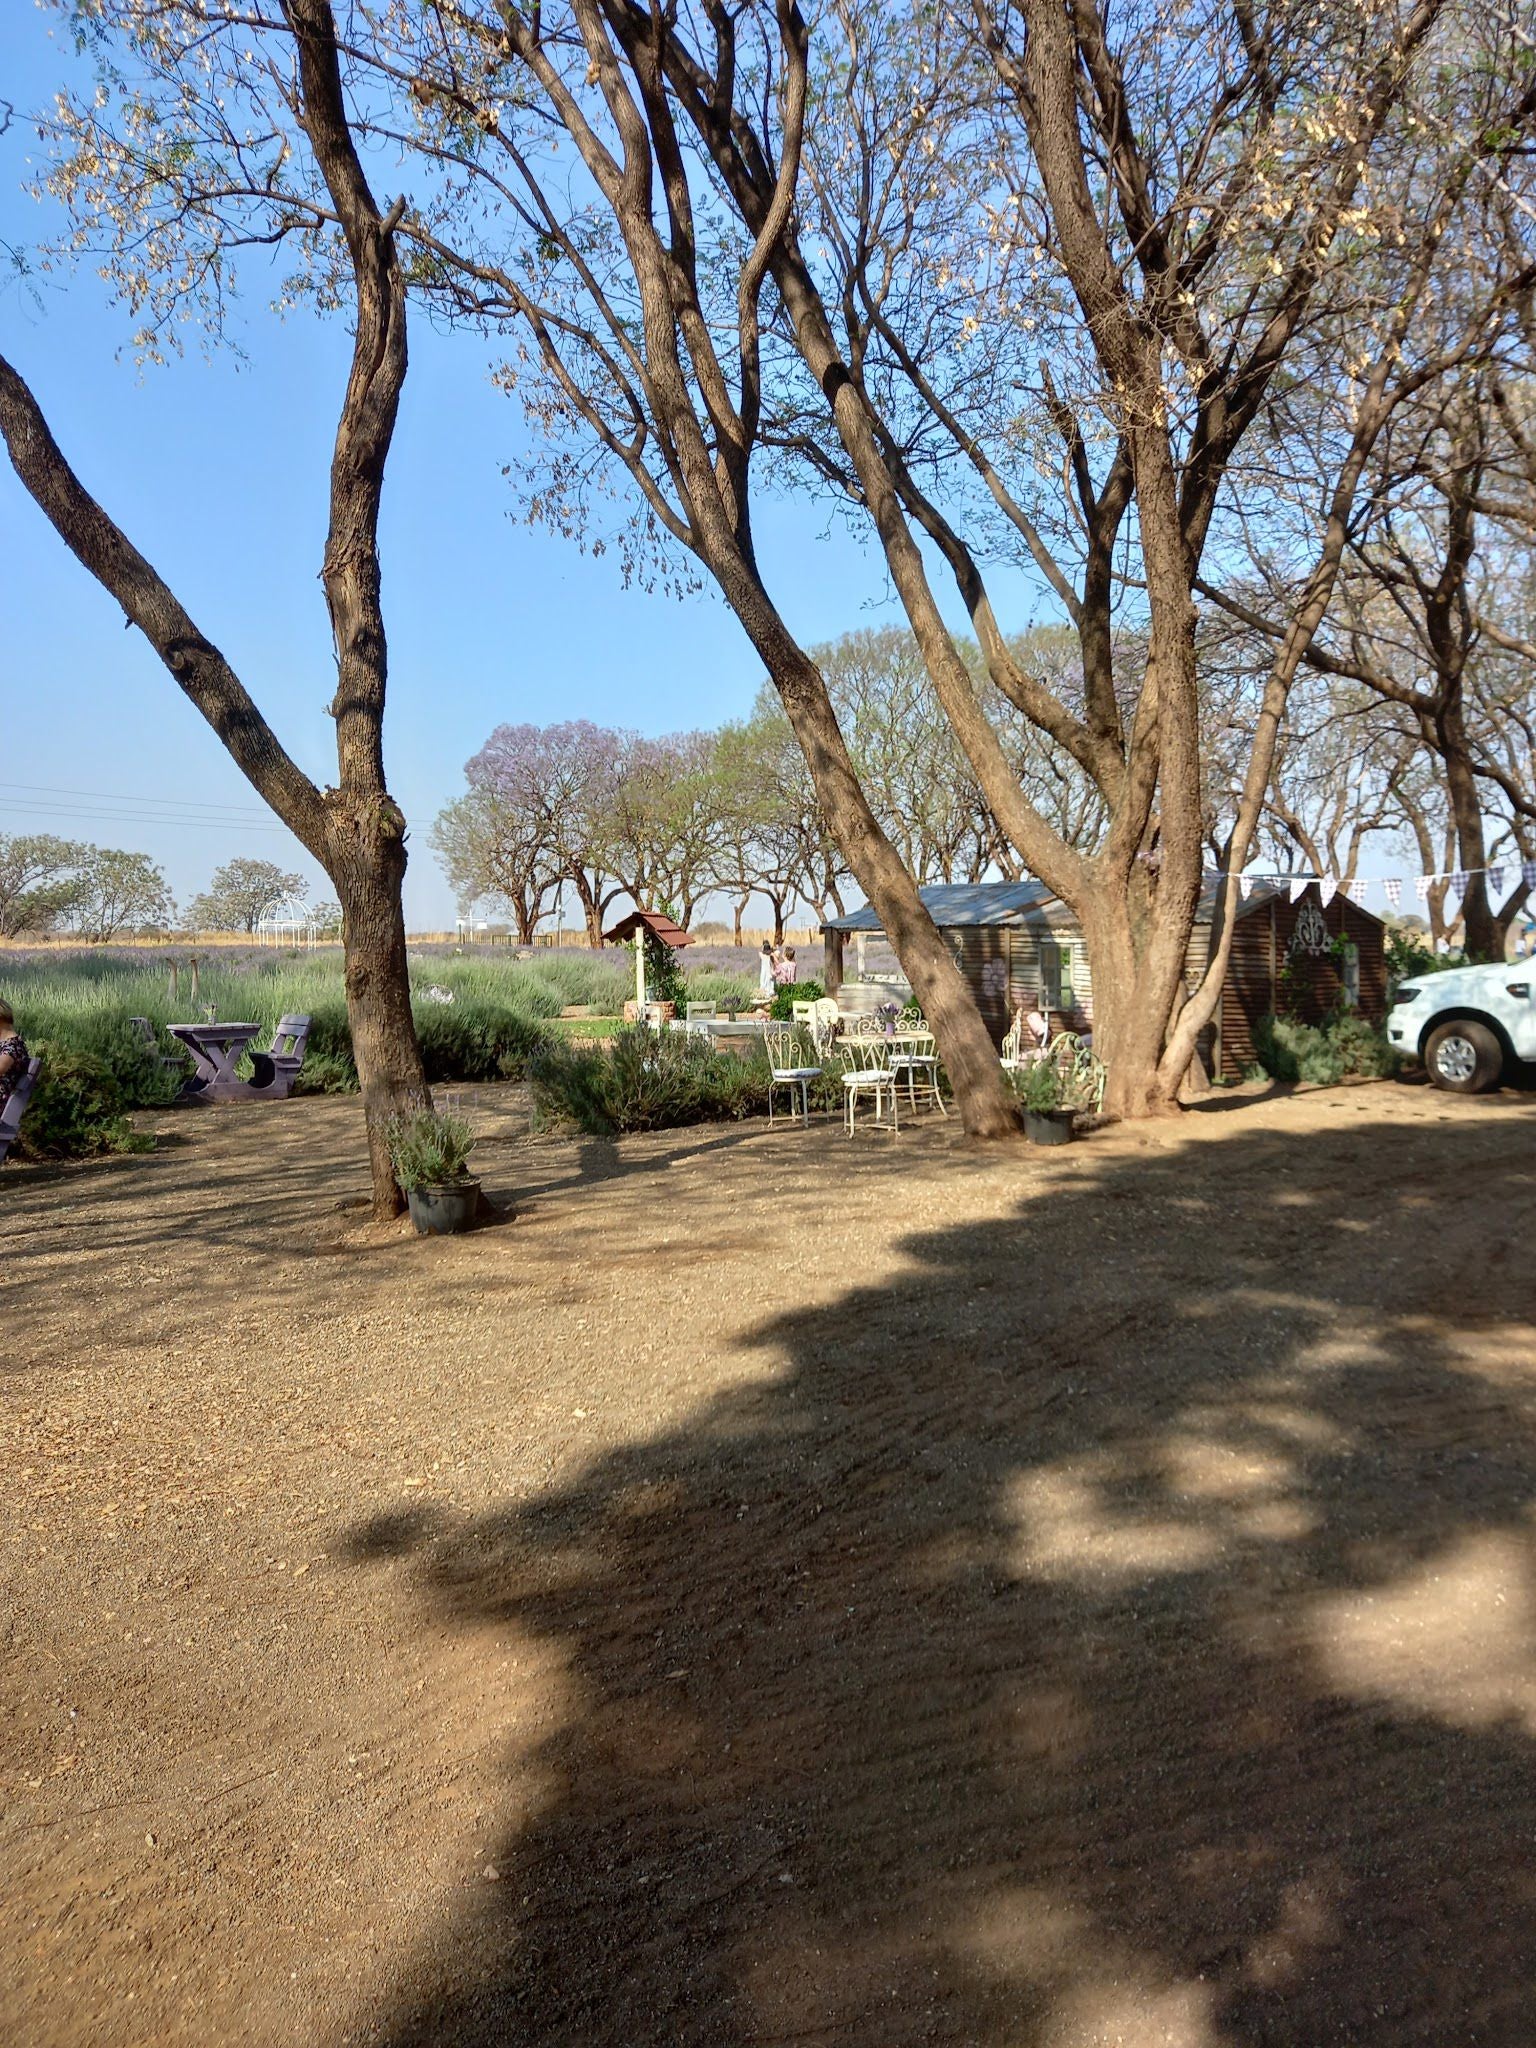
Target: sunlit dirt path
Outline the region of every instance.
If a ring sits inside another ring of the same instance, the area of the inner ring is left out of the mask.
[[[973,1154],[947,1125],[880,1138],[716,1128],[610,1145],[529,1139],[514,1090],[469,1090],[488,1184],[518,1217],[450,1244],[359,1227],[356,1106],[321,1100],[168,1117],[160,1153],[71,1169],[5,1169],[0,2011],[16,2048],[181,2044],[985,2044],[985,2048],[1371,2048],[1531,2041],[1536,2000],[1536,1283],[1536,1102],[1512,1094],[1470,1103],[1390,1085],[1222,1103],[1167,1128],[1104,1132],[1061,1153]]]

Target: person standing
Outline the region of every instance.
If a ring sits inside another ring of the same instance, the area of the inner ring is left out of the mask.
[[[759,993],[761,998],[771,1002],[777,983],[777,959],[770,941],[764,939],[761,949],[759,967]]]
[[[778,987],[794,986],[798,981],[798,971],[794,946],[786,946],[777,964],[775,971],[775,980]]]

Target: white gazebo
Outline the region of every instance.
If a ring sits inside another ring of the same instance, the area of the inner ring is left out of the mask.
[[[313,910],[307,903],[289,900],[264,913],[258,921],[255,934],[259,944],[312,949],[321,941],[320,927]]]

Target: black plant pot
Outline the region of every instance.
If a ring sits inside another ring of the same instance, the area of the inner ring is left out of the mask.
[[[1069,1143],[1073,1138],[1072,1113],[1069,1109],[1044,1112],[1025,1109],[1024,1114],[1025,1131],[1029,1140],[1035,1144],[1055,1146]]]
[[[480,1183],[477,1178],[466,1177],[452,1182],[410,1189],[407,1193],[409,1211],[418,1235],[455,1234],[468,1230],[474,1220],[480,1196]]]

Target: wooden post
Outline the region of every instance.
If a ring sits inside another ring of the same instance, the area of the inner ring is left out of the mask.
[[[644,1024],[646,1005],[645,950],[646,931],[644,926],[637,926],[635,936],[637,1022]]]
[[[823,927],[824,953],[824,986],[829,996],[835,996],[843,984],[845,933],[840,929]]]

